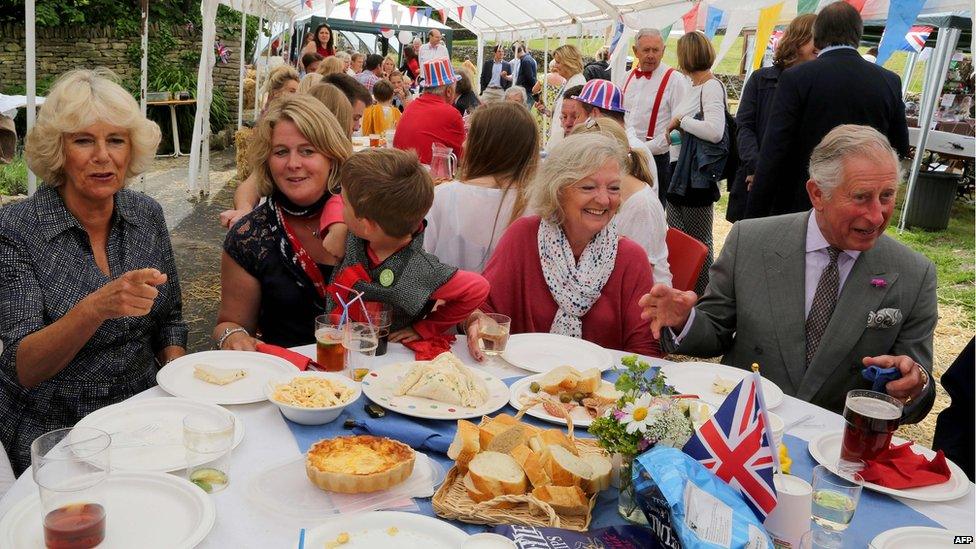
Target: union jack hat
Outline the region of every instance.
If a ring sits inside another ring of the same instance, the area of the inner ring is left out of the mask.
[[[624,113],[626,111],[623,107],[624,97],[622,92],[611,81],[600,79],[593,79],[586,82],[580,94],[572,97],[572,99],[606,110]]]
[[[434,87],[447,86],[460,80],[460,76],[456,75],[449,58],[439,58],[424,63],[422,67],[422,75],[424,82],[424,87]]]

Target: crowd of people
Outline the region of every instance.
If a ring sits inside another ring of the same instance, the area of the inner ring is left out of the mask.
[[[494,312],[512,317],[511,332],[552,332],[643,355],[723,356],[722,362],[744,368],[754,362],[787,393],[839,413],[847,390],[870,385],[859,373],[866,364],[898,368],[901,377],[887,384],[888,393],[906,403],[906,422],[921,421],[933,404],[932,341],[937,316],[935,268],[929,260],[885,236],[902,173],[899,157],[907,154],[907,130],[898,77],[857,54],[862,24],[856,9],[834,2],[818,14],[799,16],[782,37],[773,65],[750,77],[734,121],[729,114],[726,89],[710,70],[716,53],[701,32],[686,33],[677,41],[677,68],[664,64],[665,38],[656,28],[636,33],[633,67],[620,88],[607,79],[607,65],[584,65],[580,50],[569,44],[556,48],[545,76],[524,43],[496,47],[476,77],[470,68],[455,70],[438,30],[405,47],[400,68],[393,58],[340,51],[330,27],[321,24],[312,34],[298,66],[277,68],[266,81],[266,102],[249,147],[250,176],[236,190],[233,208],[220,216],[228,228],[221,261],[221,300],[213,337],[215,349],[253,350],[259,341],[288,347],[312,342],[315,316],[334,311],[350,287],[393,308],[391,341],[407,343],[484,330]],[[17,474],[29,465],[29,444],[39,433],[72,424],[99,407],[127,398],[154,384],[155,371],[186,352],[187,333],[173,253],[159,204],[125,186],[149,167],[160,131],[140,114],[137,103],[103,70],[75,70],[63,76],[52,89],[26,142],[26,163],[45,183],[32,198],[0,210],[0,439]],[[692,287],[673,287],[667,234],[679,229],[707,246],[707,259]],[[733,190],[728,216],[737,222],[712,265],[712,216],[723,178]],[[435,184],[428,167],[440,147],[460,159],[455,178]],[[352,152],[355,135],[394,133],[391,147]],[[895,320],[882,328],[864,323],[874,311],[895,311]],[[476,362],[485,358],[469,336],[469,352]],[[531,111],[549,118],[545,136]],[[542,93],[545,81],[557,91],[551,103]]]

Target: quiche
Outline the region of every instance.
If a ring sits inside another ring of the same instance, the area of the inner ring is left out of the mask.
[[[388,489],[406,480],[412,473],[415,460],[414,450],[405,444],[395,440],[367,435],[332,438],[319,441],[310,447],[306,457],[306,469],[309,479],[322,490],[343,493],[361,493],[378,491]]]

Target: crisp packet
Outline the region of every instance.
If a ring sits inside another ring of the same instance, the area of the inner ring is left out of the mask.
[[[661,547],[647,529],[631,525],[624,525],[595,529],[585,532],[574,531],[556,528],[513,525],[496,526],[493,532],[511,538],[519,549],[661,549]]]
[[[753,512],[736,491],[701,465],[698,461],[677,449],[658,446],[638,456],[634,461],[633,474],[636,501],[643,511],[657,540],[662,547],[678,549],[773,549],[772,540]]]

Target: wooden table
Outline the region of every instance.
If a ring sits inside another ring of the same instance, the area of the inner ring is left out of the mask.
[[[180,151],[178,125],[176,113],[176,107],[183,105],[192,105],[196,103],[195,99],[188,99],[184,100],[147,101],[147,106],[169,106],[172,127],[173,149],[173,153],[168,155],[155,155],[158,157],[177,157],[188,156]]]

